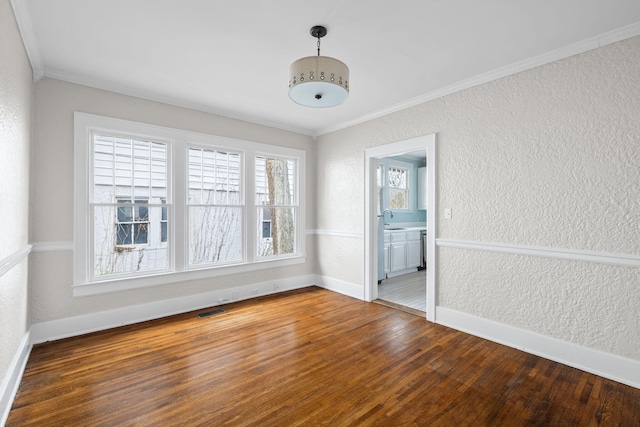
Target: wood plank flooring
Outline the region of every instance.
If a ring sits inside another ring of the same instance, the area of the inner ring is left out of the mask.
[[[417,316],[379,305],[360,301],[332,292],[313,287],[224,306],[226,313],[200,319],[195,312],[34,346],[6,426],[367,426],[502,426],[542,425],[547,426],[637,426],[640,419],[640,390],[428,322]]]

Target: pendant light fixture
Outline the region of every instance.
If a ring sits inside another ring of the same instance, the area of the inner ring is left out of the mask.
[[[304,106],[321,108],[339,105],[347,99],[349,92],[349,68],[342,62],[333,58],[320,55],[320,40],[328,33],[324,26],[313,26],[310,31],[310,35],[317,39],[317,56],[304,57],[296,61],[290,66],[289,97],[296,103]]]

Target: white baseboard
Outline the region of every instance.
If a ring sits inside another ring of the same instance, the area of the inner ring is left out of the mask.
[[[35,344],[84,334],[116,327],[155,319],[196,310],[290,290],[313,286],[316,280],[316,275],[306,275],[290,278],[286,278],[237,287],[181,297],[168,300],[159,301],[67,318],[33,324],[31,328],[31,343]]]
[[[561,340],[516,327],[471,315],[443,307],[436,307],[436,323],[476,336],[514,348],[582,370],[609,379],[640,389],[640,361],[626,358]]]
[[[415,273],[419,271],[417,267],[413,267],[413,268],[403,270],[394,272],[390,272],[386,274],[387,279],[388,278],[392,278],[408,274]]]
[[[23,338],[10,366],[6,376],[3,381],[0,387],[0,426],[4,426],[8,417],[12,405],[20,383],[31,351],[30,336],[29,331]]]
[[[326,276],[317,276],[316,285],[325,289],[329,290],[349,296],[360,300],[364,300],[364,287],[353,283],[337,279]]]

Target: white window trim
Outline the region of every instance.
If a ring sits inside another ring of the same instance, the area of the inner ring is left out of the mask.
[[[305,172],[305,152],[302,150],[186,131],[83,113],[74,112],[74,269],[73,296],[84,296],[173,283],[298,264],[306,263],[305,246]],[[88,212],[90,188],[92,184],[91,163],[91,134],[96,131],[133,135],[161,142],[168,143],[168,174],[170,181],[168,199],[170,203],[168,209],[170,221],[168,228],[168,240],[174,243],[169,255],[169,270],[147,272],[148,274],[125,277],[92,280],[92,225]],[[186,154],[188,146],[197,146],[215,149],[224,149],[243,152],[245,170],[244,185],[246,219],[244,225],[245,246],[244,261],[230,265],[189,267],[187,260],[187,241],[186,218],[188,210],[186,202]],[[298,205],[296,255],[256,259],[254,238],[257,234],[254,210],[253,178],[254,174],[253,157],[266,154],[273,156],[298,159],[296,198]]]
[[[408,207],[405,209],[392,209],[393,212],[407,213],[417,210],[416,202],[414,200],[415,193],[417,190],[413,184],[414,180],[414,170],[415,166],[411,163],[398,160],[385,158],[377,164],[383,165],[383,187],[385,208],[389,208],[389,203],[390,199],[389,195],[388,176],[388,169],[391,167],[407,170]]]
[[[255,151],[252,160],[253,166],[255,169],[255,157],[258,156],[267,158],[274,157],[285,160],[295,160],[297,164],[295,173],[296,177],[297,188],[295,188],[295,203],[291,205],[282,206],[276,205],[269,206],[271,207],[296,208],[299,216],[305,211],[301,209],[302,205],[302,194],[300,181],[302,177],[300,160],[296,157],[290,154],[281,154],[277,155],[272,152],[266,152]],[[251,194],[251,200],[246,203],[251,206],[251,219],[252,223],[256,223],[257,219],[257,209],[264,207],[256,204],[255,192],[256,192],[254,187]],[[280,255],[257,257],[257,247],[253,246],[251,249],[259,261],[268,261],[283,257]],[[300,243],[299,239],[296,243],[296,251],[302,249],[297,246]],[[252,243],[257,243],[253,238]],[[256,184],[254,179],[254,181],[252,185]],[[255,230],[257,236],[258,235],[257,230]],[[262,234],[260,229],[259,235]]]

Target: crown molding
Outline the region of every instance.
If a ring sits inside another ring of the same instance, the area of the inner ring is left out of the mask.
[[[601,47],[636,36],[640,34],[640,21],[636,23],[552,51],[499,68],[410,99],[360,117],[356,119],[322,129],[312,136],[317,137],[353,126],[403,110],[421,104],[467,89],[505,77],[580,54]]]
[[[35,82],[43,78],[45,76],[43,62],[40,53],[40,51],[32,24],[30,11],[26,0],[10,0],[22,39],[24,46],[32,68],[33,80]]]
[[[635,23],[559,49],[502,67],[407,100],[342,123],[320,129],[301,128],[290,124],[265,120],[257,116],[244,114],[199,103],[189,102],[179,98],[164,96],[156,93],[67,73],[58,70],[45,68],[43,63],[33,27],[27,0],[10,0],[33,72],[33,81],[47,77],[104,90],[208,113],[309,136],[315,140],[320,136],[347,128],[461,91],[476,86],[566,58],[610,44],[640,35],[640,22]]]
[[[203,104],[190,102],[177,98],[165,96],[149,91],[142,90],[73,74],[50,68],[45,68],[40,52],[32,22],[30,11],[26,0],[10,0],[26,52],[32,68],[33,81],[36,82],[46,77],[135,97],[217,115],[233,119],[313,137],[313,130],[299,127],[289,124],[265,120],[259,117],[213,107]]]
[[[312,137],[312,130],[278,122],[269,121],[259,117],[219,108],[174,97],[161,95],[155,92],[138,89],[124,85],[90,78],[50,68],[45,68],[44,73],[45,77],[85,86],[134,97],[194,110],[254,124],[287,131]]]

